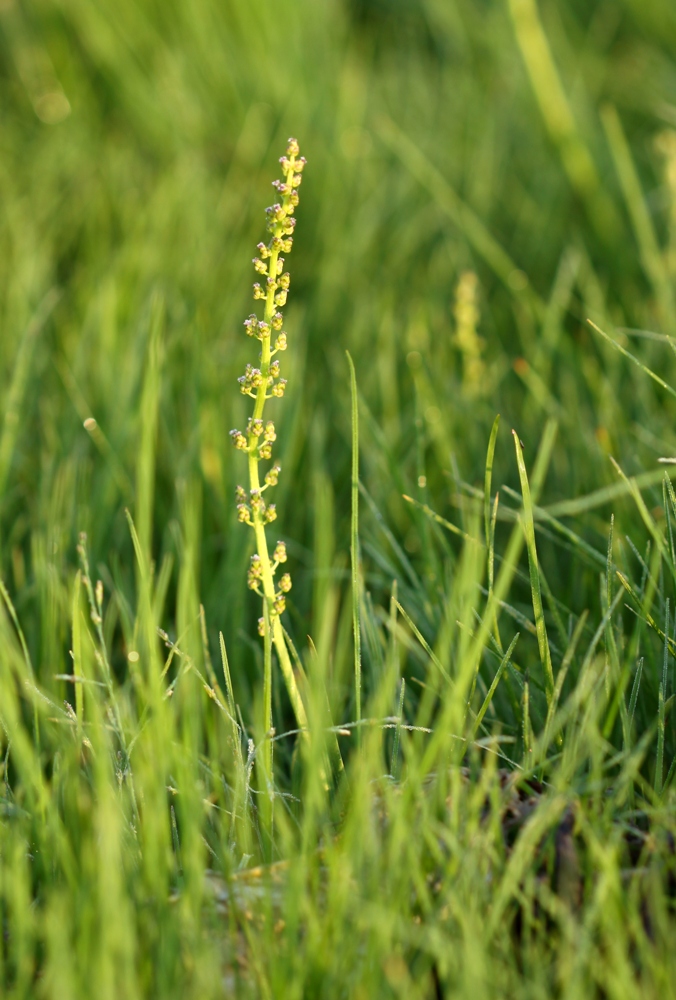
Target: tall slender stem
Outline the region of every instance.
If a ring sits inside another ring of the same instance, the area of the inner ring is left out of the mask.
[[[254,408],[245,435],[236,430],[231,432],[236,447],[248,453],[249,493],[238,487],[239,518],[254,529],[256,548],[249,573],[249,586],[262,595],[264,613],[258,624],[266,643],[264,698],[265,739],[269,740],[272,721],[271,649],[274,645],[298,725],[302,730],[307,730],[307,717],[296,679],[280,619],[285,606],[285,595],[291,586],[290,576],[286,573],[276,586],[275,575],[278,563],[286,560],[286,549],[280,541],[271,559],[264,526],[276,518],[276,508],[263,502],[263,492],[278,482],[279,466],[269,469],[261,483],[260,461],[270,458],[276,435],[273,421],[263,422],[266,399],[284,394],[286,382],[279,377],[279,362],[271,360],[276,353],[286,348],[286,334],[282,332],[272,345],[273,330],[281,330],[282,317],[276,307],[285,304],[290,279],[288,274],[281,274],[284,262],[279,252],[290,252],[295,221],[291,216],[294,206],[298,204],[298,189],[305,161],[299,154],[297,141],[289,140],[287,154],[281,161],[285,180],[274,182],[282,201],[267,209],[270,240],[267,245],[259,244],[262,259],[254,258],[256,272],[265,276],[265,287],[254,284],[254,298],[265,302],[262,321],[253,314],[245,323],[249,335],[256,337],[261,343],[259,369],[249,366],[240,380],[241,391],[254,399]]]
[[[357,724],[357,743],[361,746],[361,691],[362,683],[359,566],[358,513],[359,467],[358,430],[358,401],[355,369],[350,353],[346,352],[350,368],[351,382],[352,417],[352,477],[351,550],[353,623],[355,690],[355,720]]]

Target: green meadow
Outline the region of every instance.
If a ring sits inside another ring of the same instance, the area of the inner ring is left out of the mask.
[[[213,1000],[217,998],[666,1000],[676,996],[676,293],[676,5],[666,0],[109,0],[0,0],[0,995],[45,1000]],[[271,361],[279,307],[287,342]],[[295,183],[293,135],[308,163]],[[283,272],[275,255],[292,232]]]

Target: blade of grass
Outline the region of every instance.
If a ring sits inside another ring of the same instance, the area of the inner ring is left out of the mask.
[[[398,601],[395,601],[398,610],[422,647],[428,655],[430,659],[440,672],[444,678],[449,684],[453,683],[451,676],[442,664],[422,634],[406,611]]]
[[[81,570],[77,570],[73,589],[72,610],[72,649],[76,712],[79,727],[82,727],[84,720],[84,692],[83,687],[81,619]]]
[[[399,776],[399,759],[400,737],[403,716],[405,693],[405,679],[402,678],[400,684],[400,692],[397,715],[397,720],[393,744],[390,767],[390,774],[396,781]]]
[[[402,498],[407,502],[419,509],[428,517],[435,522],[439,524],[450,532],[468,541],[474,542],[478,544],[482,544],[479,539],[474,538],[445,518],[435,512],[432,508],[418,500],[409,496],[406,494],[402,494]]]
[[[612,338],[595,323],[591,319],[587,319],[587,323],[620,353],[635,364],[642,372],[648,376],[676,399],[676,390],[666,382],[658,375],[645,365],[634,355]],[[656,477],[655,481],[659,481]]]
[[[37,339],[58,301],[61,293],[56,289],[51,289],[44,298],[28,324],[21,338],[15,361],[10,384],[6,396],[2,429],[0,436],[0,499],[3,498],[21,424],[20,416],[29,379],[32,360]]]
[[[165,310],[163,297],[158,293],[152,297],[147,362],[140,407],[140,441],[136,472],[136,520],[139,543],[145,556],[146,564],[150,565],[151,556],[153,499],[154,495],[155,461],[161,374],[161,357]]]
[[[350,354],[346,351],[350,372],[352,431],[352,474],[351,497],[351,560],[352,582],[352,602],[354,653],[355,717],[357,724],[357,743],[361,746],[361,728],[359,724],[361,720],[362,671],[361,656],[360,597],[358,517],[359,493],[359,441],[358,418],[358,399],[355,367]]]
[[[472,739],[475,739],[484,717],[492,701],[503,674],[509,664],[514,650],[521,634],[517,632],[511,642],[500,663],[500,664],[475,720],[472,736]]]
[[[638,662],[631,693],[629,708],[629,718],[630,726],[633,725],[633,722],[636,709],[642,676],[644,660],[642,656]]]
[[[490,530],[492,476],[495,450],[500,419],[500,413],[495,418],[489,439],[486,457],[484,480],[484,517],[485,537],[487,550],[490,550],[491,535]]]
[[[510,280],[513,274],[519,270],[517,265],[476,214],[455,192],[448,181],[430,161],[416,144],[389,118],[385,117],[380,119],[379,136],[401,161],[414,178],[425,188],[448,217],[464,234],[471,245],[505,285],[511,294],[538,313],[544,313],[544,303],[527,282],[525,286],[517,286]]]
[[[667,598],[665,608],[665,627],[664,632],[665,636],[663,658],[663,668],[661,681],[658,694],[658,718],[657,737],[656,762],[654,788],[657,795],[661,795],[663,788],[663,776],[665,741],[665,709],[668,669],[669,647],[668,640],[670,624],[670,605],[669,598]]]
[[[643,193],[638,175],[617,110],[611,105],[605,105],[601,111],[601,117],[634,230],[644,271],[654,290],[663,320],[670,334],[676,331],[676,312],[672,285]]]
[[[549,705],[541,742],[541,748],[538,756],[540,760],[544,759],[549,746],[549,736],[551,725],[559,703],[568,671],[574,659],[578,644],[584,630],[589,613],[585,610],[579,618],[572,636],[558,671],[551,700]],[[564,742],[559,737],[559,743]]]
[[[555,683],[542,602],[533,516],[533,504],[521,445],[517,433],[513,429],[515,447],[523,500],[523,524],[528,554],[532,599],[540,657],[544,668],[547,685],[547,700],[550,704]]]

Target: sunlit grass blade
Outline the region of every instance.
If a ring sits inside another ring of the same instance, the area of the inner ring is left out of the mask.
[[[662,319],[671,335],[676,331],[676,312],[672,283],[660,249],[650,213],[643,194],[640,181],[618,112],[612,105],[604,105],[601,116],[634,230],[644,271],[653,286],[662,314]]]
[[[486,457],[484,479],[484,518],[485,540],[487,551],[490,551],[491,534],[490,530],[491,508],[491,495],[492,477],[496,442],[499,428],[500,416],[498,413],[493,423],[489,440]]]
[[[502,659],[474,722],[474,729],[472,738],[474,739],[492,702],[495,693],[502,677],[511,660],[512,655],[521,634],[517,632],[511,642]]]
[[[350,373],[352,434],[351,495],[351,541],[350,545],[352,581],[352,604],[354,655],[355,721],[359,724],[361,720],[362,689],[361,636],[360,610],[361,598],[359,556],[359,444],[358,399],[355,367],[350,354],[346,352]],[[357,742],[361,741],[361,729],[357,728]]]
[[[642,372],[648,376],[672,396],[676,398],[676,390],[663,379],[644,364],[634,355],[612,338],[595,323],[589,319],[587,321],[589,325],[620,353],[634,363]]]
[[[554,686],[554,676],[542,602],[533,516],[533,504],[522,449],[517,433],[513,431],[515,447],[523,500],[523,524],[528,554],[533,608],[541,661],[544,669],[547,686],[548,704],[551,700]]]

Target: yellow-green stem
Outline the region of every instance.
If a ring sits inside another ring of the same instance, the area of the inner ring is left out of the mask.
[[[274,613],[275,588],[272,568],[266,538],[263,517],[259,508],[253,511],[253,522],[257,551],[261,559],[263,598],[267,605],[268,614],[264,617],[269,621],[273,641],[299,728],[307,729],[307,717],[298,687],[278,615]],[[271,354],[271,325],[275,310],[275,286],[267,289],[264,317],[268,332],[261,338],[261,348],[260,367],[262,379],[256,393],[252,422],[262,418],[266,400]],[[249,472],[250,488],[252,492],[261,490],[258,465],[258,438],[251,432],[248,438]],[[279,250],[273,249],[269,256],[268,275],[276,278]],[[287,180],[293,175],[295,168],[295,157],[291,157],[287,176]],[[266,718],[271,717],[270,706],[265,706]]]

